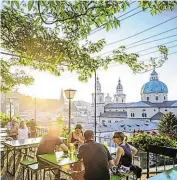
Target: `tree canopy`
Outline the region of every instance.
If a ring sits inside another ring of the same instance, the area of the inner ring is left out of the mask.
[[[138,61],[139,55],[134,53],[127,53],[125,47],[123,46],[113,51],[113,55],[104,57],[94,55],[101,51],[106,44],[106,40],[102,39],[94,43],[87,40],[87,36],[96,28],[103,27],[108,31],[112,28],[118,28],[120,25],[120,21],[117,17],[118,13],[127,9],[132,4],[128,1],[69,1],[65,0],[61,1],[36,1],[30,0],[28,1],[4,1],[1,12],[1,43],[3,50],[13,55],[9,60],[1,59],[2,68],[1,72],[2,80],[1,90],[5,92],[9,90],[17,84],[27,84],[32,83],[33,78],[28,76],[22,71],[17,71],[13,74],[10,70],[11,67],[31,67],[38,70],[44,71],[48,71],[57,76],[61,75],[61,66],[67,66],[68,70],[71,71],[75,70],[79,75],[79,80],[86,81],[99,67],[107,68],[111,62],[117,62],[121,64],[126,64],[135,72],[139,72],[146,71],[155,67],[161,66],[167,58],[168,51],[165,46],[160,46],[159,51],[162,56],[161,60],[152,58],[148,63]],[[157,14],[169,9],[173,10],[177,4],[177,0],[173,1],[139,1],[139,7],[145,10],[149,10],[152,15]],[[84,39],[84,44],[79,42]]]

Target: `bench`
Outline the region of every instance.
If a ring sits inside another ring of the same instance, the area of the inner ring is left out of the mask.
[[[45,179],[45,174],[47,171],[51,171],[56,170],[56,168],[52,168],[48,166],[42,165],[44,164],[40,165],[40,163],[36,160],[32,160],[24,159],[24,160],[20,162],[21,167],[22,165],[23,173],[23,180],[24,180],[25,170],[27,170],[27,175],[29,180],[31,176],[31,180],[33,179],[33,175],[35,175],[35,179],[37,180],[38,178],[38,173],[40,170],[40,176],[41,174],[41,170],[45,171],[43,173],[43,179]],[[40,179],[42,179],[41,177]]]

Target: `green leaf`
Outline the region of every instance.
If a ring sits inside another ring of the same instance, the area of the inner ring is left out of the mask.
[[[33,0],[29,0],[28,3],[28,9],[30,12],[33,6],[34,2]]]
[[[40,17],[37,17],[35,21],[35,25],[37,25],[41,19]]]
[[[111,29],[111,25],[108,23],[105,25],[106,31],[109,31]]]
[[[16,0],[14,2],[17,8],[19,8],[19,2],[20,1]]]

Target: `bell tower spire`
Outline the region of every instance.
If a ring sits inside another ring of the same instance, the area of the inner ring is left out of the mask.
[[[118,84],[116,88],[116,94],[114,96],[114,102],[117,103],[125,103],[126,96],[123,92],[123,87],[121,83],[120,77],[119,76]]]

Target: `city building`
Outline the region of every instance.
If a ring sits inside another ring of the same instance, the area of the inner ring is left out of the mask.
[[[15,116],[13,115],[18,116],[22,119],[24,120],[28,120],[32,118],[36,119],[38,123],[43,125],[47,125],[53,120],[60,116],[64,119],[64,123],[68,123],[68,113],[69,115],[68,107],[69,109],[68,101],[64,98],[64,94],[62,89],[59,99],[43,99],[35,97],[30,96],[26,96],[16,91],[9,92],[5,94],[1,93],[1,112],[5,113],[8,115]],[[84,101],[72,101],[71,108],[71,114],[72,122],[73,124],[78,123],[83,123],[87,118],[87,122],[91,121],[88,116],[90,116],[90,114],[91,104]]]
[[[118,80],[118,84],[116,88],[116,92],[113,98],[110,97],[109,94],[104,98],[104,94],[101,89],[101,85],[97,76],[96,97],[96,117],[97,123],[105,124],[114,123],[124,120],[132,120],[132,121],[136,120],[149,121],[153,122],[157,121],[157,122],[161,119],[163,114],[170,112],[172,112],[177,115],[177,100],[168,100],[168,87],[163,82],[159,80],[158,74],[154,69],[150,75],[149,81],[143,85],[140,92],[141,96],[141,100],[137,102],[126,102],[126,96],[123,91],[123,87],[120,79]],[[95,92],[92,95],[92,118],[94,121]]]

